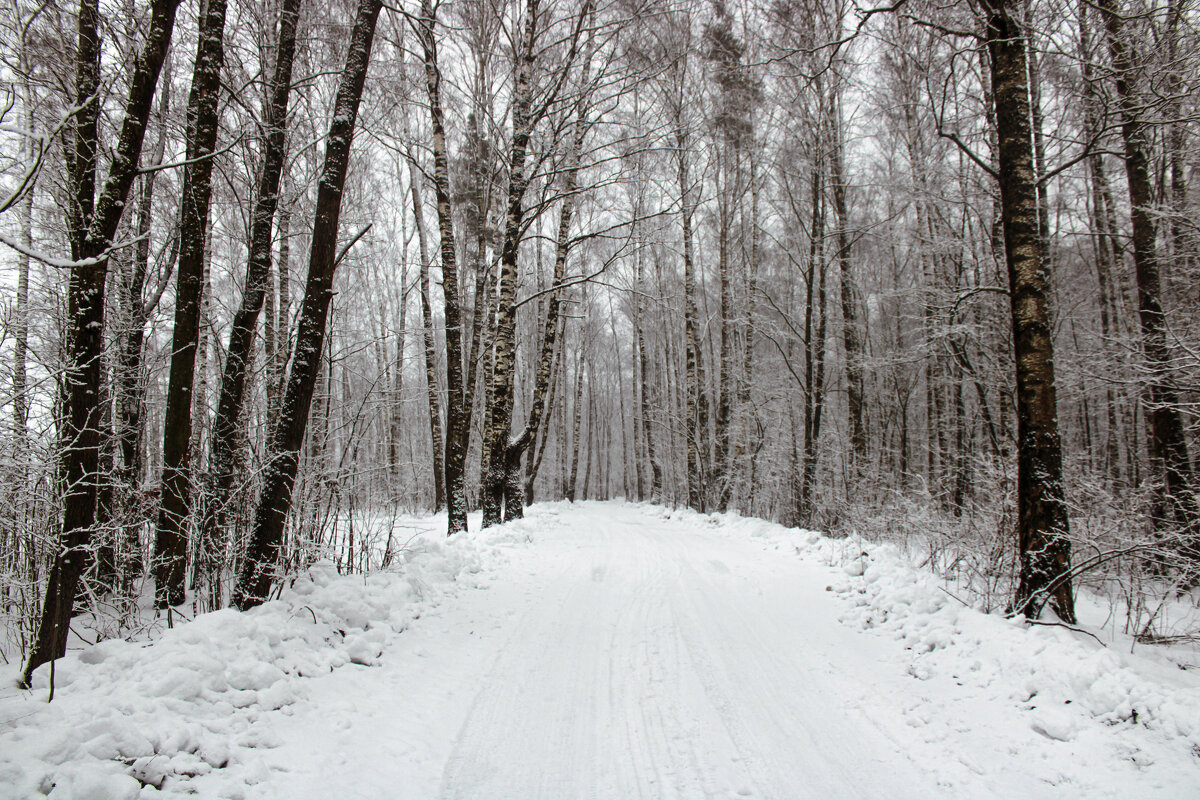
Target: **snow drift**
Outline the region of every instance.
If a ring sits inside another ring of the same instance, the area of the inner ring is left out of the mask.
[[[832,539],[815,532],[791,529],[759,520],[725,514],[718,525],[729,532],[759,538],[774,548],[835,567],[828,590],[842,597],[848,607],[840,619],[847,625],[896,637],[912,652],[911,676],[924,681],[939,675],[958,683],[969,682],[1029,711],[1031,730],[1052,740],[1067,741],[1095,733],[1094,725],[1123,726],[1141,730],[1173,752],[1184,768],[1195,769],[1200,758],[1200,678],[1193,666],[1145,655],[1123,652],[1110,642],[1108,646],[1086,629],[1028,622],[980,612],[948,593],[933,573],[917,567],[893,544],[867,542],[857,537]],[[1129,758],[1148,762],[1150,757],[1138,749]]]
[[[394,570],[365,575],[340,576],[329,562],[319,562],[297,577],[277,600],[245,613],[229,609],[208,613],[170,629],[153,642],[105,641],[55,662],[55,700],[46,705],[50,668],[48,664],[34,673],[32,692],[6,691],[0,702],[0,797],[25,798],[41,795],[74,800],[119,800],[188,790],[180,782],[237,765],[241,781],[251,785],[268,774],[258,752],[275,744],[271,714],[283,714],[306,690],[305,679],[339,669],[375,666],[386,644],[461,580],[478,572],[488,549],[473,537],[428,533],[412,540]]]

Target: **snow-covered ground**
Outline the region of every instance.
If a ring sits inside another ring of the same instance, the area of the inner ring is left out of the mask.
[[[608,798],[1188,798],[1200,797],[1200,672],[1140,653],[1131,655],[1064,628],[1028,626],[965,608],[892,548],[818,536],[736,516],[712,517],[624,503],[535,505],[522,523],[445,540],[435,519],[389,572],[345,577],[319,564],[276,601],[250,613],[217,612],[175,627],[151,643],[109,642],[73,653],[56,665],[56,698],[46,705],[47,668],[39,671],[33,692],[0,689],[0,796],[75,798],[427,798],[506,800]]]

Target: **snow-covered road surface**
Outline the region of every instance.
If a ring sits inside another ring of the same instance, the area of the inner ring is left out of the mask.
[[[111,641],[80,649],[58,663],[55,702],[46,705],[47,668],[35,675],[33,692],[0,687],[0,799],[133,800],[194,797],[238,800],[626,800],[953,798],[1200,799],[1200,680],[1193,666],[1147,649],[1135,655],[1061,628],[1032,627],[964,607],[896,548],[849,539],[833,540],[755,520],[620,503],[534,505],[526,521],[446,540],[442,519],[401,521],[405,550],[387,572],[340,577],[329,563],[316,564],[290,584],[279,600],[245,614],[225,609],[150,635],[155,643]]]
[[[334,673],[282,731],[283,741],[271,758],[278,771],[248,796],[270,798],[443,798],[447,800],[630,800],[634,798],[918,798],[1184,796],[1087,745],[1053,741],[1031,730],[1028,713],[992,693],[965,690],[952,675],[930,685],[913,676],[912,654],[899,642],[841,624],[846,602],[827,589],[841,573],[813,560],[765,549],[760,541],[730,534],[694,515],[669,520],[659,508],[610,504],[535,508],[525,527],[532,541],[489,577],[489,588],[463,593],[414,625],[384,656],[382,668]]]
[[[923,798],[937,796],[935,782],[863,712],[855,663],[870,657],[839,624],[821,579],[798,561],[781,559],[753,545],[680,525],[654,524],[636,509],[615,509],[592,525],[573,525],[553,540],[537,590],[518,611],[477,690],[447,762],[439,793],[444,798],[487,800],[491,798],[815,798],[879,796]]]

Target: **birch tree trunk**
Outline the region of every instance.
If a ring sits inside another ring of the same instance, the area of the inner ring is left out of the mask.
[[[420,187],[420,177],[411,153],[409,159],[410,191],[418,240],[420,263],[420,303],[424,350],[424,365],[428,405],[428,415],[431,438],[434,485],[434,512],[440,511],[446,507],[446,495],[444,479],[444,451],[437,374],[437,366],[430,282],[430,270],[431,264]]]
[[[1047,604],[1063,621],[1075,622],[1070,570],[1069,522],[1064,492],[1061,441],[1058,428],[1053,347],[1047,302],[1050,278],[1043,260],[1031,121],[1026,37],[1014,8],[1005,0],[980,0],[985,16],[996,122],[1001,211],[1012,318],[1017,394],[1018,436],[1018,529],[1019,581],[1012,610],[1037,619]]]
[[[517,55],[516,76],[513,92],[512,125],[513,131],[508,165],[509,183],[505,227],[496,297],[495,331],[491,380],[484,385],[489,388],[481,479],[482,509],[482,528],[502,522],[509,432],[514,404],[515,364],[516,290],[519,253],[525,226],[524,196],[529,183],[525,163],[532,128],[536,121],[531,115],[532,91],[532,71],[537,30],[538,0],[527,0],[522,39]]]
[[[445,325],[447,386],[445,463],[444,476],[448,517],[448,535],[467,530],[465,476],[464,471],[466,452],[469,442],[470,408],[466,401],[469,389],[463,382],[462,340],[462,323],[459,302],[459,285],[447,148],[441,97],[441,72],[438,64],[436,30],[436,12],[429,0],[422,0],[417,29],[422,48],[432,131],[432,145],[434,156],[434,184],[439,228]]]
[[[552,368],[557,345],[562,285],[565,279],[571,244],[570,231],[576,202],[579,162],[587,126],[586,93],[576,117],[564,178],[558,228],[556,239],[553,273],[542,329],[541,342],[529,412],[523,431],[506,445],[504,469],[504,521],[522,518],[524,514],[524,492],[520,476],[521,457],[538,436],[543,420],[551,410],[547,396],[551,383]]]

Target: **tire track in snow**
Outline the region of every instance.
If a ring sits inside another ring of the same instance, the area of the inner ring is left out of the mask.
[[[751,576],[713,579],[712,572],[696,558],[685,562],[683,577],[674,598],[681,607],[681,629],[712,706],[718,710],[733,740],[747,756],[756,780],[751,795],[784,799],[875,796],[880,773],[890,776],[889,798],[930,798],[929,780],[908,763],[901,751],[861,713],[856,701],[861,687],[837,679],[835,668],[812,625],[814,601],[823,605],[826,599],[769,555],[773,562]],[[736,547],[728,541],[699,529],[695,535],[714,551]],[[801,649],[790,645],[798,638],[809,643]],[[759,566],[742,554],[743,567]]]

